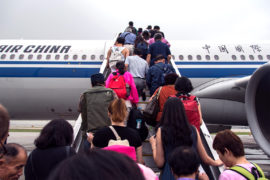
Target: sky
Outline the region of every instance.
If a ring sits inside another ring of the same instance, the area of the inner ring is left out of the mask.
[[[54,39],[97,40],[95,39],[109,40],[113,39],[118,33],[123,31],[127,26],[130,20],[134,22],[134,26],[145,28],[149,25],[159,25],[168,40],[185,40],[238,41],[253,41],[270,40],[270,0],[137,0],[133,1],[123,0],[0,0],[0,39]]]

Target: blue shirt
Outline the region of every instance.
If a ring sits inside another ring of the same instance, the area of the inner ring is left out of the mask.
[[[136,39],[136,35],[130,32],[125,32],[123,33],[119,36],[125,38],[125,44],[130,44],[134,45],[135,39]]]
[[[161,54],[162,55],[166,58],[165,59],[167,64],[167,56],[170,55],[171,55],[170,49],[169,49],[168,45],[167,45],[164,43],[160,41],[156,41],[156,42],[150,45],[148,50],[148,54],[151,54],[151,59],[150,66],[154,65],[154,58],[156,58],[156,56]]]

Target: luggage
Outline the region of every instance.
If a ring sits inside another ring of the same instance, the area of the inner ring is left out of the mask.
[[[113,72],[114,71],[116,70],[116,64],[118,61],[122,61],[124,60],[123,56],[122,51],[124,48],[125,47],[112,47],[111,50],[112,50],[111,53],[109,60],[109,65]]]
[[[144,121],[143,115],[140,110],[136,107],[133,107],[130,112],[129,115],[127,123],[127,127],[129,127],[136,130],[139,134],[141,138],[142,142],[143,141],[147,138],[148,134],[148,129],[145,124],[145,119]]]
[[[130,93],[130,86],[126,83],[123,75],[119,75],[115,74],[111,79],[108,86],[110,88],[117,94],[118,98],[128,99],[127,98],[129,97]]]

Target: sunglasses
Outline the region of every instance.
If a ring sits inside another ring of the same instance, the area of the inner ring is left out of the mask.
[[[1,144],[0,151],[0,160],[6,153],[7,155],[7,151],[6,148],[0,140],[0,146]]]

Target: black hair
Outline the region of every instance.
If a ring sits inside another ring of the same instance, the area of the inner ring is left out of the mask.
[[[142,35],[145,40],[149,40],[150,38],[150,33],[149,32],[145,30],[145,31],[142,32]]]
[[[162,35],[161,33],[156,33],[154,36],[155,41],[160,40],[161,40],[163,36]]]
[[[94,180],[106,179],[137,180],[144,180],[144,176],[142,175],[141,171],[136,162],[130,159],[129,157],[119,153],[111,151],[102,150],[94,149],[96,150],[91,150],[83,154],[78,154],[62,162],[55,170],[50,176],[49,180],[63,180],[61,179],[70,180],[76,179],[85,180],[89,179]]]
[[[126,40],[122,37],[118,37],[116,41],[119,45],[120,44],[124,45],[125,41]]]
[[[8,132],[9,128],[10,118],[7,110],[4,106],[0,104],[0,141],[4,140],[2,141],[6,140],[4,139]]]
[[[121,74],[119,75],[123,75],[126,71],[125,70],[125,66],[124,61],[118,61],[116,64],[116,68],[117,68],[119,73]]]
[[[46,149],[52,147],[66,146],[70,146],[73,140],[73,129],[72,127],[66,120],[62,119],[53,119],[55,120],[51,120],[42,130],[39,136],[35,141],[34,143],[38,149]]]
[[[153,29],[156,30],[160,30],[160,27],[157,25],[155,25]]]
[[[193,148],[185,146],[181,146],[174,149],[172,153],[170,154],[169,159],[169,164],[173,172],[173,174],[177,175],[178,177],[181,176],[190,175],[197,172],[200,164],[200,162],[196,153]]]
[[[133,21],[129,21],[129,26],[133,26]]]
[[[15,143],[7,143],[9,144],[5,144],[4,147],[6,151],[4,155],[4,158],[8,161],[9,161],[15,157],[19,154],[20,150],[24,151],[26,155],[26,150],[22,145]]]
[[[144,30],[142,28],[138,28],[138,33],[140,33]]]
[[[155,61],[161,60],[166,58],[161,54],[160,54],[156,56],[154,60]]]
[[[168,74],[164,77],[165,85],[174,85],[176,80],[179,76],[175,73],[170,73]]]
[[[183,76],[178,78],[177,79],[175,83],[175,90],[179,92],[177,93],[190,93],[193,89],[192,83],[191,82],[189,78]]]
[[[148,25],[146,29],[150,30],[151,28],[152,30],[152,26],[150,25]]]
[[[100,85],[104,85],[105,84],[105,80],[103,74],[99,73],[91,75],[91,82],[92,86]]]
[[[142,51],[139,49],[135,48],[134,50],[134,54],[140,56],[142,55]]]
[[[162,141],[164,144],[164,146],[169,145],[173,146],[171,147],[176,147],[182,145],[190,146],[192,145],[191,132],[191,128],[188,121],[186,116],[184,107],[181,100],[179,98],[173,97],[169,97],[165,104],[160,122],[156,128],[161,127],[162,137]]]

